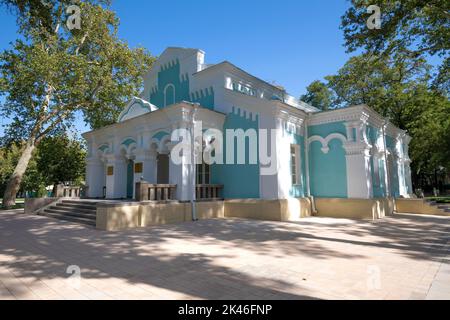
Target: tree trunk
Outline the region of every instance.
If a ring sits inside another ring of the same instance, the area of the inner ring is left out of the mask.
[[[34,139],[27,140],[27,142],[19,160],[15,168],[14,172],[10,178],[7,184],[3,199],[3,207],[7,208],[14,207],[16,200],[16,196],[20,188],[20,185],[29,163],[32,157],[34,149],[36,148]]]

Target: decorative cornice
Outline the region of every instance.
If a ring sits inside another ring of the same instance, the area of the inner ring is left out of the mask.
[[[277,110],[275,114],[275,118],[280,120],[289,125],[295,126],[298,130],[302,130],[303,127],[305,122],[306,117],[298,116],[300,115],[293,114],[285,110]]]
[[[343,109],[339,109],[321,112],[320,113],[312,114],[309,119],[309,125],[317,125],[330,123],[337,122],[341,122],[356,121],[361,120],[361,110],[356,108],[345,108]]]
[[[347,143],[343,146],[346,152],[346,155],[358,155],[362,154],[369,158],[371,150],[372,149],[372,145],[361,142],[349,142],[351,143]]]
[[[337,122],[363,122],[373,126],[377,128],[381,128],[384,122],[384,118],[369,107],[365,105],[359,105],[340,109],[331,110],[313,114],[310,116],[309,125],[317,125],[330,123]]]

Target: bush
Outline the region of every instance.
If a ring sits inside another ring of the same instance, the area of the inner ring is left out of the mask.
[[[38,189],[36,193],[36,198],[44,198],[48,196],[48,193],[45,186],[41,185]]]

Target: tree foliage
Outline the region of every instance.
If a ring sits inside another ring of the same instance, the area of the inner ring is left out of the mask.
[[[316,80],[310,84],[307,88],[307,93],[301,96],[300,99],[305,102],[310,104],[324,111],[331,108],[333,103],[333,95],[332,91],[328,88],[326,84],[318,80]]]
[[[0,192],[3,193],[6,189],[7,183],[16,166],[21,155],[22,150],[24,145],[20,143],[13,143],[11,144],[0,148]],[[35,159],[32,159],[24,175],[20,190],[21,192],[30,191],[37,191],[40,187],[44,185],[42,177],[38,171]]]
[[[345,44],[350,53],[362,49],[363,55],[351,59],[335,76],[327,77],[327,85],[337,94],[335,105],[340,106],[362,103],[366,103],[391,120],[395,124],[408,131],[413,138],[411,144],[410,155],[413,161],[412,166],[416,187],[420,180],[433,181],[436,187],[436,172],[450,172],[450,104],[449,100],[450,78],[450,0],[404,0],[400,1],[380,0],[375,1],[359,0],[351,0],[352,4],[342,18],[341,28],[344,32]],[[381,11],[381,29],[369,29],[366,22],[371,14],[367,12],[368,5],[377,5]],[[433,70],[426,62],[432,56],[439,56],[441,63]]]
[[[443,58],[442,66],[449,65],[450,33],[450,0],[404,0],[400,1],[382,0],[373,1],[363,0],[352,0],[352,5],[342,17],[341,28],[344,32],[345,44],[350,52],[362,49],[366,52],[381,55],[390,55],[402,50],[407,52],[411,58],[437,55]],[[367,12],[368,5],[377,5],[381,11],[381,29],[369,29],[366,22],[371,14]],[[441,67],[439,75],[435,79],[437,84],[448,89],[448,69]]]
[[[398,54],[392,57],[382,56],[374,56],[370,54],[364,54],[359,56],[353,57],[334,75],[325,78],[328,82],[328,86],[333,92],[335,98],[333,104],[334,107],[345,107],[353,105],[366,104],[372,107],[375,111],[379,112],[382,116],[387,117],[400,128],[405,129],[409,114],[408,109],[414,104],[414,100],[417,94],[426,91],[428,86],[428,81],[430,77],[430,66],[422,59],[411,59],[406,55],[402,56]]]
[[[84,181],[85,165],[85,161],[86,153],[81,143],[77,140],[71,139],[66,135],[59,135],[54,137],[48,137],[44,138],[37,148],[36,161],[37,169],[41,174],[46,185],[54,185],[66,182],[71,182],[75,184],[79,184]]]
[[[0,4],[4,4],[17,14],[17,21],[22,37],[14,42],[11,48],[0,54],[0,95],[5,95],[5,101],[0,107],[0,115],[13,120],[5,131],[12,141],[26,140],[26,146],[10,180],[10,184],[3,201],[6,206],[13,205],[16,192],[36,146],[47,136],[62,132],[72,125],[77,114],[82,114],[86,122],[94,129],[114,122],[128,100],[142,89],[143,75],[150,67],[154,60],[147,51],[142,48],[130,49],[127,44],[117,37],[119,21],[114,12],[108,9],[108,1],[85,0],[77,3],[80,9],[81,29],[67,27],[66,20],[73,16],[65,11],[72,1],[45,0],[0,0]]]
[[[78,140],[69,138],[67,135],[58,135],[44,138],[37,148],[33,157],[30,162],[22,180],[20,192],[36,192],[46,187],[54,185],[63,182],[72,182],[79,185],[83,182],[85,170],[85,151],[83,146]],[[24,142],[21,143],[11,143],[0,148],[0,192],[4,192],[8,181],[18,162],[25,144]]]

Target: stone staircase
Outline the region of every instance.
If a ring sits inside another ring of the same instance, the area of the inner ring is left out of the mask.
[[[96,208],[97,202],[93,201],[73,199],[67,200],[62,200],[45,208],[37,214],[51,218],[68,221],[90,226],[96,226]]]

